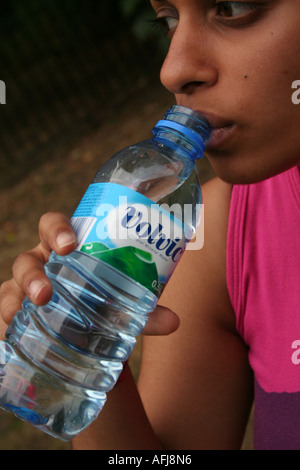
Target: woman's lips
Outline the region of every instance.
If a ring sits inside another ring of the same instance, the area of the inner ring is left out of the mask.
[[[217,147],[224,143],[230,136],[234,130],[236,126],[233,122],[218,116],[206,112],[202,110],[196,110],[204,117],[205,117],[213,129],[210,137],[206,144],[206,149],[209,150]]]
[[[206,144],[206,148],[207,150],[211,150],[220,146],[230,137],[235,128],[235,124],[231,124],[218,128],[213,128],[211,135],[209,139]]]

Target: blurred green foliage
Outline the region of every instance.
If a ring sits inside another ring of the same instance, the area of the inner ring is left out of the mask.
[[[164,56],[168,48],[169,42],[166,36],[160,33],[159,28],[156,28],[151,21],[156,17],[149,1],[141,0],[119,0],[119,8],[122,20],[126,19],[131,24],[131,28],[136,38],[143,41],[150,39],[155,43],[159,51],[160,51]]]
[[[153,76],[159,78],[159,69],[167,47],[166,39],[150,24],[155,15],[148,0],[10,0],[1,4],[0,43],[0,79],[6,83],[6,105],[0,107],[0,188],[10,185],[45,159],[49,144],[57,143],[58,139],[73,140],[82,132],[87,132],[90,126],[98,125],[108,107],[117,106],[143,85],[149,87]]]
[[[25,0],[11,0],[8,2],[1,2],[1,22],[0,33],[2,39],[9,38],[9,33],[17,29],[20,34],[28,31],[28,28],[35,29],[39,23],[40,26],[47,17],[50,5],[52,10],[56,10],[62,24],[65,21],[74,26],[73,33],[76,34],[76,25],[84,24],[90,27],[93,34],[103,36],[109,35],[119,28],[131,28],[139,39],[146,39],[150,36],[159,36],[152,34],[151,28],[147,24],[149,19],[155,16],[149,1],[145,0],[62,0]]]

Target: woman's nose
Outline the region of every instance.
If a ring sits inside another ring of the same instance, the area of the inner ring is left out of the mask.
[[[218,71],[216,63],[214,61],[212,50],[209,38],[205,36],[205,29],[202,33],[198,28],[193,34],[192,29],[181,27],[179,23],[171,41],[170,48],[161,70],[161,82],[168,90],[174,94],[190,94],[200,87],[211,87],[218,81]]]

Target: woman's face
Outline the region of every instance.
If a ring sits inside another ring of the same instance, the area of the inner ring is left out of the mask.
[[[177,0],[163,1],[151,0],[157,17],[167,30],[172,42],[161,72],[161,81],[176,97],[178,104],[197,110],[207,117],[215,129],[207,151],[207,155],[217,175],[226,181],[234,183],[251,183],[270,177],[300,163],[300,106],[292,103],[293,82],[300,79],[300,0],[256,0],[251,2],[239,1],[232,2],[213,0]]]

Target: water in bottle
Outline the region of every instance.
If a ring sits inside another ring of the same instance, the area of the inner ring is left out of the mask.
[[[106,400],[107,394],[114,386],[122,369],[122,363],[127,360],[157,301],[195,231],[199,221],[202,196],[195,160],[203,156],[206,141],[210,134],[210,125],[200,114],[180,106],[173,106],[153,129],[153,138],[121,150],[102,166],[84,195],[72,218],[72,223],[78,239],[78,247],[72,254],[62,257],[52,252],[44,268],[53,285],[53,297],[46,306],[37,307],[26,298],[7,330],[5,341],[0,342],[0,407],[11,412],[49,434],[63,440],[70,440],[89,425],[98,415]]]

